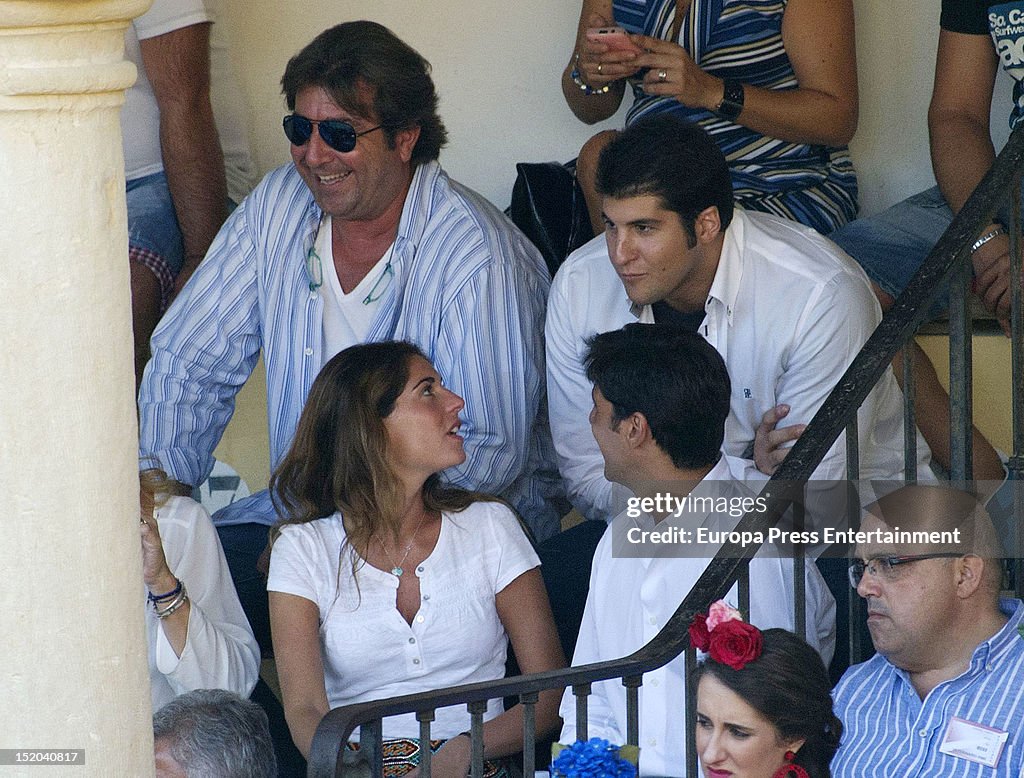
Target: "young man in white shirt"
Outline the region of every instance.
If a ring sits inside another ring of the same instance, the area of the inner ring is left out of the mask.
[[[761,472],[772,472],[786,452],[772,447],[796,436],[819,408],[880,320],[880,309],[862,270],[840,249],[812,229],[771,215],[734,210],[732,186],[727,164],[719,148],[703,129],[664,115],[635,123],[604,150],[598,169],[598,189],[603,198],[606,232],[575,252],[558,271],[549,296],[545,334],[550,422],[561,473],[573,505],[587,518],[609,520],[623,508],[625,493],[602,475],[603,461],[583,417],[592,391],[582,365],[586,338],[634,322],[674,321],[704,337],[723,356],[733,383],[723,449],[726,454],[755,461]],[[862,478],[895,480],[903,477],[902,395],[888,371],[862,405],[858,416]],[[813,475],[820,481],[846,478],[845,438],[841,435]],[[775,430],[755,449],[755,433],[767,411],[774,422],[788,411],[789,430]],[[918,435],[919,472],[926,473],[930,454]]]
[[[586,606],[573,660],[573,666],[624,657],[648,643],[665,625],[717,551],[717,543],[669,544],[636,543],[644,531],[703,527],[729,530],[740,518],[736,514],[700,510],[651,513],[643,511],[644,500],[713,498],[720,507],[720,500],[753,499],[740,482],[745,463],[721,453],[726,419],[730,411],[730,379],[721,356],[702,338],[673,324],[632,325],[591,338],[584,358],[587,379],[593,383],[590,429],[603,458],[605,476],[632,492],[629,508],[614,520],[596,550]],[[682,655],[668,664],[645,675],[639,698],[641,775],[685,776],[685,669]],[[750,563],[750,621],[760,627],[794,628],[793,560],[760,553]],[[623,744],[626,733],[626,691],[618,680],[595,683],[588,702],[588,735]],[[835,603],[815,565],[808,565],[805,579],[807,639],[828,661],[834,649]],[[576,700],[568,689],[559,712],[565,722],[560,741],[567,744],[577,739]],[[735,587],[727,598],[736,604]]]

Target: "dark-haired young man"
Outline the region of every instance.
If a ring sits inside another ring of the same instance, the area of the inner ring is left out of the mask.
[[[203,482],[213,465],[212,453],[232,413],[235,396],[262,354],[266,369],[271,466],[285,455],[311,384],[324,363],[343,348],[360,342],[401,339],[415,342],[435,364],[446,385],[467,402],[461,426],[467,461],[446,473],[453,484],[505,496],[515,505],[540,540],[558,530],[558,514],[545,499],[555,479],[542,476],[553,468],[543,413],[543,316],[550,277],[538,252],[499,211],[477,194],[449,179],[436,160],[446,137],[427,60],[379,24],[363,21],[342,24],[323,32],[289,62],[281,81],[290,113],[283,122],[293,161],[271,172],[228,219],[195,275],[152,337],[153,356],[140,389],[141,452],[156,457],[170,476],[190,486]],[[269,648],[265,583],[254,567],[267,542],[267,529],[277,518],[266,490],[219,511],[215,517],[241,598],[263,648]]]
[[[721,356],[703,338],[671,324],[631,324],[622,329],[597,335],[589,342],[585,356],[586,376],[593,384],[590,429],[603,458],[605,476],[633,492],[631,507],[617,517],[600,541],[594,559],[586,605],[572,665],[610,660],[629,654],[646,644],[663,628],[717,551],[715,542],[697,542],[696,534],[681,542],[646,542],[642,533],[667,530],[732,529],[739,517],[722,509],[724,499],[737,508],[751,504],[751,492],[738,483],[745,469],[743,461],[721,454],[725,423],[730,411],[730,379]],[[641,775],[685,776],[685,659],[681,656],[659,669],[645,674],[639,706]],[[793,560],[759,555],[750,563],[750,621],[760,627],[794,629]],[[626,734],[626,691],[618,680],[596,683],[589,698],[588,735],[623,744]],[[808,565],[806,578],[808,641],[829,661],[835,644],[834,601],[815,565]],[[565,722],[560,741],[568,744],[577,738],[575,698],[568,689],[560,711]],[[690,508],[648,508],[661,502],[693,500]],[[701,507],[708,498],[715,501],[715,511]],[[736,604],[735,589],[727,599]]]
[[[583,357],[587,337],[635,322],[670,321],[700,334],[722,354],[733,381],[723,451],[733,456],[754,459],[765,473],[775,469],[785,450],[755,451],[755,433],[767,411],[772,424],[788,411],[789,431],[777,430],[764,438],[767,450],[800,431],[816,412],[881,318],[879,308],[864,273],[839,249],[816,232],[791,221],[764,214],[734,210],[732,185],[723,153],[702,129],[663,115],[631,125],[602,152],[596,182],[603,201],[606,232],[573,254],[556,274],[549,299],[546,328],[549,413],[561,473],[574,506],[589,519],[609,519],[622,509],[627,493],[603,476],[603,459],[583,419],[590,402],[591,383],[584,374]],[[903,469],[902,399],[892,374],[887,372],[859,410],[861,478],[898,479]],[[841,436],[814,475],[818,480],[846,478],[845,441]],[[920,472],[927,472],[928,452],[919,435]]]

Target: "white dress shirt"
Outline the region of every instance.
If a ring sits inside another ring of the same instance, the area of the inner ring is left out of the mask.
[[[647,515],[634,520],[623,514],[617,517],[597,547],[591,574],[590,587],[572,664],[576,666],[628,656],[654,638],[671,617],[709,563],[711,558],[630,558],[613,553],[613,539],[635,524],[650,530],[654,521]],[[645,674],[639,697],[640,753],[640,775],[685,776],[685,673],[683,654],[662,667]],[[750,622],[762,629],[776,627],[794,630],[793,560],[758,556],[750,562]],[[605,738],[616,745],[626,742],[626,690],[618,679],[593,684],[588,704],[588,736]],[[806,565],[806,615],[809,642],[829,662],[835,646],[835,602],[815,564]],[[690,495],[720,494],[720,483],[743,478],[744,461],[724,456]],[[569,744],[576,740],[576,707],[571,689],[566,689],[560,709],[564,724],[559,742]],[[738,593],[734,586],[725,600],[736,606]]]
[[[792,407],[780,427],[809,422],[881,319],[881,311],[862,270],[842,250],[810,228],[769,215],[737,210],[726,232],[719,265],[705,305],[705,318],[698,331],[724,358],[733,386],[723,450],[733,456],[751,458],[756,429],[764,412],[780,402]],[[599,236],[572,254],[556,274],[549,297],[545,330],[550,424],[561,473],[573,505],[588,518],[609,520],[621,511],[628,492],[604,479],[602,456],[589,428],[588,413],[592,406],[591,387],[582,365],[586,338],[636,322],[653,323],[651,306],[633,306],[609,259],[605,237]],[[903,478],[903,397],[889,368],[860,407],[858,414],[862,479],[898,480]],[[824,458],[813,477],[820,480],[846,479],[845,432]],[[918,473],[927,473],[931,453],[918,433]]]

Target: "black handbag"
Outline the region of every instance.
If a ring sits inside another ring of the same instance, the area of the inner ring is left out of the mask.
[[[512,220],[541,252],[552,276],[570,253],[594,237],[583,194],[575,175],[575,160],[565,164],[554,162],[516,164],[517,177],[513,187],[511,203],[506,212]]]

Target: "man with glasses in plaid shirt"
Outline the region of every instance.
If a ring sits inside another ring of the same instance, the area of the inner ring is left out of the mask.
[[[156,458],[172,477],[190,486],[203,482],[213,464],[212,452],[232,414],[235,396],[263,355],[266,371],[271,465],[277,465],[289,446],[310,385],[325,361],[355,343],[396,339],[414,341],[437,367],[446,385],[466,401],[460,432],[465,439],[467,462],[444,473],[454,485],[504,496],[518,509],[539,540],[558,531],[558,515],[546,498],[557,486],[543,412],[543,324],[549,276],[541,256],[511,222],[482,197],[449,179],[436,161],[446,137],[427,61],[381,25],[366,21],[341,24],[322,33],[289,62],[281,82],[289,110],[282,127],[291,147],[292,162],[270,173],[230,216],[192,279],[152,337],[153,355],[140,390],[141,451]],[[214,516],[241,600],[265,653],[270,649],[265,580],[255,566],[267,543],[267,529],[278,517],[266,490],[220,510]]]
[[[1019,777],[1024,766],[1024,644],[1021,634],[1024,602],[1000,598],[1002,576],[1001,552],[988,513],[972,495],[941,485],[914,485],[892,492],[870,506],[861,527],[868,542],[858,544],[850,571],[851,582],[867,604],[868,626],[877,654],[846,672],[834,691],[835,711],[844,724],[844,734],[831,768],[835,778],[911,776],[946,778],[965,776]],[[956,533],[950,543],[908,545],[898,542],[904,532]]]

